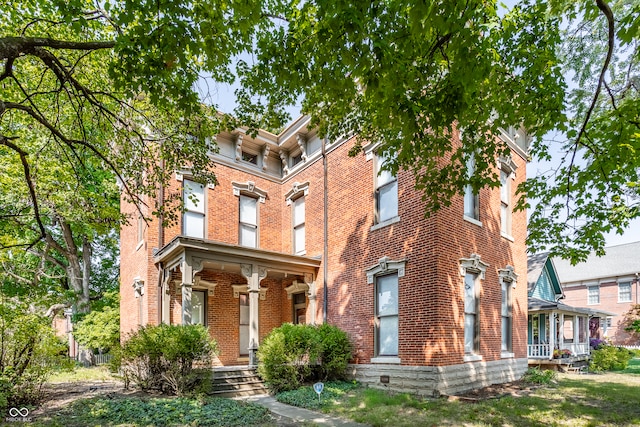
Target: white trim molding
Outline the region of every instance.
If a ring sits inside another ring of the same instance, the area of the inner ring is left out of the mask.
[[[512,288],[516,288],[516,286],[518,275],[515,271],[514,266],[508,265],[503,269],[499,269],[498,274],[500,281],[511,283]]]
[[[309,285],[303,282],[299,282],[295,279],[292,284],[286,287],[285,290],[287,293],[288,299],[291,300],[294,293],[304,292],[308,294],[310,289]]]
[[[389,257],[385,256],[379,259],[378,263],[370,267],[365,270],[367,278],[367,283],[370,284],[374,283],[374,280],[376,276],[385,274],[390,272],[397,271],[398,275],[398,278],[404,277],[405,273],[405,269],[406,259],[395,260],[391,260]]]
[[[139,278],[140,277],[133,278],[133,282],[132,286],[134,290],[134,294],[136,298],[141,298],[144,294],[144,281]]]
[[[481,279],[484,279],[486,270],[489,266],[489,264],[481,260],[481,256],[477,254],[473,253],[469,258],[462,258],[459,260],[460,264],[460,275],[465,276],[468,270],[469,271],[479,274]]]
[[[233,289],[233,294],[234,298],[239,298],[240,293],[248,293],[249,291],[249,285],[247,284],[234,284],[236,285],[231,285]],[[260,300],[265,300],[266,298],[266,293],[268,289],[269,288],[260,287],[259,290],[259,296]]]
[[[232,182],[233,192],[233,196],[238,196],[242,193],[251,195],[257,198],[261,203],[265,203],[267,194],[267,192],[255,186],[255,183],[251,181],[248,181],[245,183]]]
[[[292,189],[288,191],[285,195],[286,204],[291,206],[292,201],[297,198],[301,196],[307,196],[309,193],[309,183],[308,181],[304,183],[294,182]]]

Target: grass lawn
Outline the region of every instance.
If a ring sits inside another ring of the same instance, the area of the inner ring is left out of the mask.
[[[640,359],[634,359],[627,370],[620,373],[592,374],[587,375],[561,374],[554,384],[543,386],[522,397],[505,397],[473,403],[440,399],[419,399],[406,394],[391,394],[382,390],[354,387],[349,385],[327,383],[322,403],[318,403],[317,395],[310,389],[282,394],[277,398],[285,403],[296,404],[347,418],[374,426],[526,426],[640,426]]]
[[[88,367],[75,367],[72,371],[62,370],[55,371],[48,379],[48,383],[64,383],[86,381],[106,381],[113,380],[114,376],[109,371],[108,367],[106,366]]]

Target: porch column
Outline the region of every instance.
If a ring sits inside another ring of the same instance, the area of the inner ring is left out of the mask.
[[[162,303],[161,310],[162,308],[161,317],[162,323],[169,325],[170,323],[170,301],[171,297],[170,286],[171,272],[164,271],[164,277],[162,282],[161,293]]]
[[[310,322],[311,326],[316,324],[316,308],[317,304],[316,299],[316,284],[314,279],[314,275],[311,273],[304,273],[304,283],[308,286],[309,310],[311,314]]]
[[[187,325],[191,324],[192,320],[192,303],[191,298],[192,294],[193,268],[187,261],[183,261],[181,265],[182,279],[181,285],[182,291],[182,314],[181,318],[183,325]]]
[[[257,264],[241,264],[241,271],[243,276],[247,279],[249,295],[249,365],[253,366],[257,365],[256,353],[259,345],[259,300],[260,282],[267,274],[266,268],[258,266]]]
[[[549,333],[549,353],[548,358],[551,359],[553,358],[553,352],[555,347],[556,327],[556,323],[557,313],[553,312],[551,314],[550,312]]]
[[[559,347],[561,350],[564,346],[564,313],[560,313],[559,332]]]

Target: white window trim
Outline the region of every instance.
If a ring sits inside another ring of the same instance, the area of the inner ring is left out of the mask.
[[[303,183],[295,182],[294,181],[292,189],[288,191],[285,195],[285,200],[287,205],[291,205],[294,200],[301,196],[307,196],[309,193],[309,187],[310,183],[308,182]]]
[[[483,226],[482,222],[466,215],[463,215],[463,219],[468,222],[472,224],[476,225],[480,227],[484,227]]]
[[[399,279],[405,275],[406,259],[392,260],[389,257],[385,256],[380,258],[378,263],[366,269],[365,270],[368,284],[373,284],[377,276],[382,276],[395,273],[398,279],[398,295],[400,291]],[[392,364],[400,364],[402,359],[398,356],[390,356],[382,355],[371,358],[371,363]],[[399,304],[398,307],[398,335],[400,332],[400,327]],[[374,309],[374,318],[377,316],[376,309]],[[373,291],[377,293],[377,288]],[[398,352],[401,350],[398,347]],[[377,351],[377,344],[376,346],[376,353]]]
[[[601,285],[597,284],[586,285],[587,293],[587,305],[599,305],[600,303],[600,286]],[[590,297],[589,293],[591,288],[597,288],[598,290],[598,302],[596,303],[591,303],[590,301]]]
[[[191,176],[187,175],[182,177],[179,181],[183,182],[182,189],[182,199],[183,205],[186,205],[184,194],[185,189],[184,180],[187,180],[195,184],[203,185],[202,196],[203,194],[203,211],[202,213],[194,211],[186,210],[182,213],[181,222],[181,233],[185,235],[185,214],[189,212],[200,214],[203,216],[203,235],[201,239],[206,239],[208,231],[208,195],[206,190],[207,186],[192,180]],[[195,239],[200,237],[194,237],[188,236]]]
[[[631,279],[627,280],[620,280],[620,278],[617,282],[618,290],[618,303],[632,303],[633,301],[633,282]],[[620,284],[623,284],[621,283],[628,284],[629,286],[629,299],[624,301],[620,299]]]
[[[464,288],[464,280],[467,273],[477,274],[478,276],[477,280],[485,280],[485,272],[490,265],[482,260],[480,254],[472,253],[469,258],[463,258],[459,259],[459,270],[460,274],[463,279],[462,283]],[[463,362],[470,362],[483,360],[483,356],[474,352],[475,353],[465,353],[463,357]],[[476,297],[477,301],[476,302],[478,309],[476,314],[478,323],[479,321],[480,313],[479,309],[481,305],[477,296]]]
[[[370,231],[374,231],[388,226],[396,223],[400,222],[400,216],[396,216],[382,222],[375,224],[371,226]]]
[[[517,283],[518,275],[515,271],[514,266],[508,265],[503,269],[498,270],[499,281],[502,289],[502,284],[510,284],[511,288],[515,289]],[[512,291],[508,293],[511,298],[508,303],[510,308],[510,324],[511,328],[510,335],[510,345],[511,349],[513,349],[513,302],[513,296]],[[501,358],[513,358],[514,354],[512,350],[511,351],[505,351],[501,349],[501,354]],[[502,341],[503,337],[501,335],[501,347],[502,349]],[[502,320],[502,306],[501,308],[501,322]],[[501,333],[502,335],[502,324],[501,326]]]
[[[378,356],[371,358],[370,361],[373,364],[401,364],[401,360],[399,357],[393,356]]]
[[[406,259],[395,260],[391,260],[389,257],[385,256],[379,259],[378,263],[364,270],[366,274],[368,284],[373,284],[376,276],[396,272],[397,270],[398,278],[402,278],[405,274]]]
[[[266,203],[267,192],[255,186],[255,183],[251,181],[248,181],[245,183],[232,182],[233,195],[238,197],[242,194],[249,195],[257,198],[260,203]]]

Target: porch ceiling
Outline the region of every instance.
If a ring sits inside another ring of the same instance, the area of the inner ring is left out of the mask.
[[[173,268],[188,258],[201,263],[204,268],[219,270],[235,273],[240,273],[240,264],[258,264],[267,268],[271,277],[285,276],[291,274],[316,273],[321,263],[321,258],[313,258],[260,249],[227,244],[213,241],[177,236],[155,254],[154,259],[155,264],[162,262],[165,268]]]

